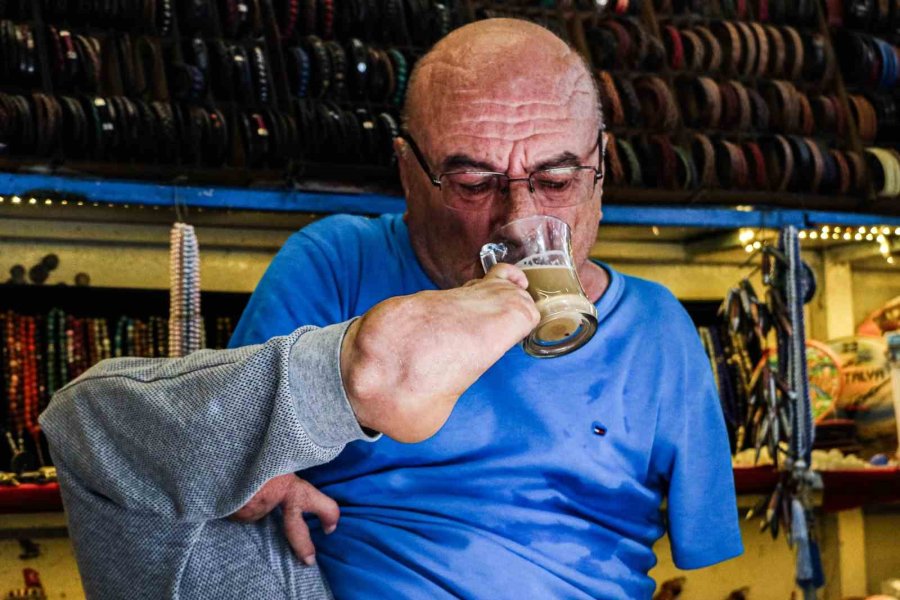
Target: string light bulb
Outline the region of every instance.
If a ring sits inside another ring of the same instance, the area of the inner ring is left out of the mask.
[[[865,236],[866,241],[873,241],[874,239],[874,235],[870,233]]]
[[[852,236],[850,232],[848,231],[843,234],[843,239],[847,241],[850,241],[852,238]]]
[[[814,240],[818,238],[818,232],[816,231],[812,231],[810,234],[810,238]]]
[[[748,253],[752,253],[753,251],[753,245],[751,244],[747,244],[744,249]]]
[[[806,239],[807,235],[807,233],[805,230],[801,230],[799,233],[799,238],[802,239]]]

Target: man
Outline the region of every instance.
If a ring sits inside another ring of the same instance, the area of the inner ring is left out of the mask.
[[[603,147],[597,93],[582,61],[564,43],[542,28],[517,20],[489,20],[467,26],[446,37],[421,61],[410,84],[406,119],[409,135],[394,142],[409,214],[374,220],[334,216],[294,235],[274,260],[247,307],[230,351],[201,353],[173,361],[108,360],[59,393],[42,419],[57,461],[85,587],[96,597],[327,598],[320,568],[336,598],[649,598],[654,587],[646,572],[656,563],[651,545],[667,530],[659,506],[667,498],[667,524],[677,565],[691,569],[737,556],[741,548],[724,426],[707,360],[688,316],[667,290],[587,260],[600,215]],[[571,355],[551,360],[530,359],[516,344],[538,322],[521,270],[502,264],[479,280],[478,249],[498,225],[533,214],[549,214],[569,222],[581,281],[598,310],[599,330],[589,344]],[[571,201],[551,205],[540,191],[544,169],[571,168]],[[313,511],[314,558],[298,511]],[[239,510],[238,517],[263,517],[251,526],[223,518]],[[295,560],[284,531],[304,562]]]

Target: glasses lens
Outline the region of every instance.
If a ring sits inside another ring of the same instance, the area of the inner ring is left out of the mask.
[[[558,207],[575,205],[587,200],[590,196],[594,186],[594,170],[590,169],[570,168],[559,168],[533,172],[532,177],[536,198],[546,207]]]
[[[502,187],[500,180],[506,176],[494,173],[472,172],[447,173],[442,176],[442,186],[444,201],[448,206],[462,210],[477,210],[488,206]]]

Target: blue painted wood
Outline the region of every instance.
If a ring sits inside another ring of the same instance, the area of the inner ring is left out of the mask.
[[[286,212],[379,214],[404,212],[406,203],[402,197],[373,194],[328,193],[291,190],[194,186],[181,186],[135,181],[98,179],[38,174],[0,173],[0,193],[7,198],[16,195],[26,200],[35,196],[40,202],[50,194],[59,198],[78,196],[87,201],[114,204],[172,206],[177,202],[185,206],[215,209],[275,211]],[[604,224],[615,225],[693,227],[729,229],[742,227],[757,228],[775,228],[787,225],[802,227],[816,227],[822,225],[863,226],[900,226],[900,216],[772,208],[693,206],[604,205]]]

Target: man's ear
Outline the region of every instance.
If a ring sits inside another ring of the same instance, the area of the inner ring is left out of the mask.
[[[408,199],[410,187],[410,178],[411,174],[408,159],[411,153],[411,149],[407,143],[403,138],[398,136],[393,139],[393,148],[397,161],[402,188],[405,196]]]

